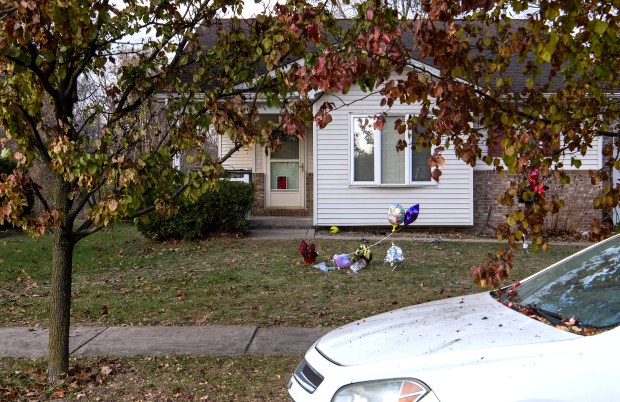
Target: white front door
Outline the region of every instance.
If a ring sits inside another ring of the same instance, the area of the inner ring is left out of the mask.
[[[267,159],[266,190],[266,207],[271,208],[303,208],[305,199],[304,148],[304,141],[299,141],[299,139],[292,137],[284,141],[281,149],[275,152],[271,152]]]

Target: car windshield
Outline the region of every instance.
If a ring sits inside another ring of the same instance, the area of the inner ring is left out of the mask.
[[[555,319],[569,326],[592,327],[599,329],[607,329],[620,325],[620,237],[616,236],[569,258],[521,283],[503,289],[498,299],[506,304],[545,318],[553,324],[558,324]]]

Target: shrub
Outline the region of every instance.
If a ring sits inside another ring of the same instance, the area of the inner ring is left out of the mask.
[[[16,162],[9,160],[10,159],[0,157],[0,174],[3,173],[10,174],[12,171],[16,166]]]
[[[218,189],[210,190],[203,194],[197,202],[189,204],[180,200],[174,201],[179,210],[171,216],[164,215],[154,212],[147,215],[146,219],[138,222],[137,229],[145,236],[159,240],[178,239],[199,239],[214,233],[228,233],[243,232],[247,230],[248,224],[247,219],[251,211],[254,198],[254,188],[252,184],[222,180]]]
[[[5,158],[0,157],[0,174],[11,174],[16,166],[16,162]],[[29,191],[27,195],[27,199],[28,205],[24,209],[24,214],[29,214],[32,209],[35,200],[33,192]],[[14,228],[11,224],[6,223],[1,225],[0,226],[0,230],[5,230],[9,229]],[[0,195],[0,203],[2,203],[2,198]]]

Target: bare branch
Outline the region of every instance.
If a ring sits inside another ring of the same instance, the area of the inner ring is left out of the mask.
[[[50,212],[51,210],[45,198],[41,193],[40,190],[40,186],[36,183],[33,180],[29,175],[28,179],[31,185],[31,187],[34,193],[37,198],[41,203],[46,211]]]
[[[149,213],[154,211],[156,207],[154,204],[150,206],[142,209],[130,215],[123,217],[123,219],[126,219],[131,220]],[[174,200],[179,197],[182,193],[188,186],[188,184],[185,184],[180,187],[170,196],[170,200]]]
[[[16,11],[18,9],[15,7],[11,7],[6,9],[0,10],[0,19],[1,19]]]
[[[231,157],[233,154],[243,147],[243,144],[236,141],[234,147],[229,150],[226,155],[218,159],[217,163],[220,164],[221,164]]]
[[[90,198],[100,190],[105,184],[107,182],[107,178],[102,178],[99,184],[89,191],[83,190],[78,197],[74,199],[73,205],[67,214],[68,218],[72,220],[76,218],[88,202]]]

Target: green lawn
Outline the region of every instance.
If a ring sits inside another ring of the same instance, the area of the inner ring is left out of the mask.
[[[334,326],[383,311],[436,299],[481,291],[469,277],[470,266],[498,248],[496,243],[447,242],[436,244],[396,239],[395,243],[402,247],[406,259],[401,268],[394,272],[382,261],[391,243],[385,242],[373,247],[374,260],[356,276],[340,271],[326,273],[306,265],[297,250],[300,240],[254,240],[220,237],[200,242],[158,243],[143,238],[131,225],[121,225],[84,239],[76,248],[74,274],[73,323],[84,325],[171,325],[246,324],[265,326]],[[63,397],[67,400],[189,401],[287,401],[286,384],[301,356],[240,356],[236,357],[139,357],[101,360],[97,358],[72,358],[72,364],[79,369],[62,384],[50,386],[44,382],[45,361],[40,359],[0,359],[0,400],[45,400]],[[20,234],[0,232],[0,326],[47,325],[51,247],[49,237],[32,239]],[[531,254],[519,253],[512,276],[514,280],[524,277],[577,250],[576,246],[552,247],[551,252]],[[360,243],[353,237],[349,240],[305,239],[317,244],[320,254],[317,261],[326,261],[329,255],[353,252]]]
[[[399,239],[395,241],[403,250],[406,259],[401,269],[393,272],[382,262],[390,242],[385,242],[373,247],[374,260],[356,276],[340,271],[326,273],[305,264],[298,252],[299,240],[254,240],[225,237],[214,238],[199,242],[157,243],[144,238],[130,225],[121,225],[84,239],[76,248],[74,264],[72,323],[86,325],[155,325],[251,324],[263,326],[333,326],[398,307],[464,294],[481,291],[471,280],[469,271],[472,264],[481,262],[484,256],[500,247],[497,243],[447,242],[436,244]],[[0,239],[0,326],[47,324],[51,245],[49,236],[33,239],[16,233],[2,233]],[[577,250],[576,246],[553,247],[549,253],[519,254],[512,275],[515,280],[524,277]],[[349,240],[315,239],[320,254],[317,261],[324,261],[333,254],[354,252],[360,242],[354,237]]]

